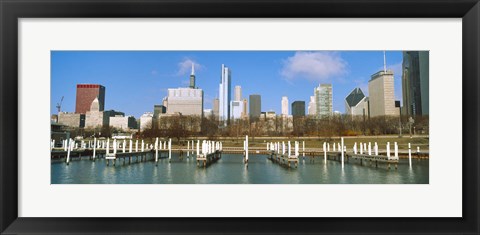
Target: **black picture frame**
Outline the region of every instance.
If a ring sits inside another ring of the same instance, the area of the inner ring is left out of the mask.
[[[0,190],[1,196],[0,231],[5,234],[41,233],[46,234],[121,233],[125,234],[162,233],[174,234],[195,233],[213,234],[218,233],[286,233],[293,234],[310,233],[333,234],[369,234],[373,233],[384,234],[447,234],[480,234],[479,221],[479,138],[479,82],[480,6],[477,0],[332,0],[225,0],[145,0],[141,1],[129,0],[116,1],[68,0],[0,0],[0,14],[1,18],[0,35],[1,40],[0,75],[0,161],[1,177]],[[30,218],[18,217],[18,106],[18,18],[49,18],[51,17],[81,18],[130,17],[253,17],[257,18],[326,17],[344,18],[361,17],[376,18],[380,17],[395,18],[462,18],[463,62],[462,81],[453,79],[447,82],[462,82],[463,116],[463,157],[462,218]]]

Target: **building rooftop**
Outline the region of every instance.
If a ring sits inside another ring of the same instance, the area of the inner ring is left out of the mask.
[[[356,88],[352,90],[352,91],[345,99],[347,103],[350,107],[356,106],[359,102],[365,98],[365,96],[361,89],[360,88]]]
[[[371,80],[373,80],[381,76],[386,75],[391,75],[393,76],[394,74],[392,70],[386,70],[386,72],[382,70],[372,75],[371,76]]]

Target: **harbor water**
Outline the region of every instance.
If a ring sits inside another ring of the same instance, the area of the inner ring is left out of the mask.
[[[297,168],[288,168],[271,162],[266,155],[250,155],[248,167],[244,164],[242,155],[228,154],[223,154],[220,160],[206,167],[198,167],[194,156],[180,158],[174,153],[171,159],[159,159],[157,167],[154,161],[124,163],[119,159],[114,167],[111,163],[108,167],[105,159],[91,160],[86,156],[79,160],[72,160],[69,165],[60,160],[52,160],[51,167],[51,184],[58,184],[429,184],[429,159],[412,159],[412,168],[408,163],[408,159],[400,159],[397,170],[393,167],[389,170],[386,164],[379,164],[378,166],[366,164],[361,165],[353,162],[347,163],[341,169],[341,163],[333,160],[327,160],[326,164],[322,157],[301,157]]]

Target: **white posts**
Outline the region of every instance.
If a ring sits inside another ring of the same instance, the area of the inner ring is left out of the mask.
[[[375,155],[378,156],[378,145],[376,141],[374,145]]]
[[[305,157],[305,141],[303,141],[303,148],[302,146],[303,157]]]
[[[344,167],[344,153],[343,148],[344,150],[344,139],[345,138],[341,137],[341,160],[342,170]]]
[[[338,148],[338,152],[339,151],[343,150],[343,148],[341,148],[341,144],[339,143],[337,143]]]
[[[356,153],[357,155],[357,144],[355,141],[353,149],[355,155]]]
[[[163,149],[165,149],[166,151],[167,147],[167,141],[165,141],[164,144]]]
[[[408,152],[409,162],[409,166],[412,167],[412,163],[411,152],[411,145],[412,144],[408,143]]]
[[[126,141],[124,138],[122,146],[122,152],[125,153],[125,149]]]
[[[399,159],[398,154],[398,146],[397,142],[394,142],[394,155],[395,159],[399,160],[397,159]]]
[[[420,148],[421,147],[417,146],[417,156],[420,152]]]
[[[93,150],[93,154],[92,158],[95,159],[96,155],[96,146],[97,142],[95,136],[94,139]]]
[[[327,150],[329,153],[330,149],[330,145],[331,144],[327,143]]]
[[[187,141],[187,157],[189,157],[190,151],[190,141]]]
[[[299,142],[297,141],[295,141],[295,156],[298,157],[299,155]]]
[[[286,151],[285,146],[285,142],[282,141],[282,155],[284,155]]]
[[[68,142],[67,153],[67,157],[66,162],[68,166],[69,164],[70,158],[70,154],[72,142],[71,142],[69,138]]]
[[[171,159],[172,153],[171,140],[170,138],[168,142],[169,157],[169,162]]]
[[[336,150],[336,145],[337,144],[333,143],[333,152],[337,151]]]
[[[363,145],[360,141],[360,154],[363,154]]]
[[[106,148],[106,156],[109,155],[109,139],[107,139]]]
[[[155,147],[155,162],[158,162],[158,136],[156,139],[154,149]]]
[[[141,147],[141,152],[144,152],[144,140],[142,140]]]
[[[246,135],[245,144],[246,142],[246,148],[245,157],[246,163],[248,163],[249,153],[249,148],[248,144],[249,146],[248,139],[248,135]]]
[[[371,142],[369,142],[368,145],[368,155],[372,155],[371,148]]]
[[[62,142],[62,146],[64,149],[64,151],[67,151],[68,145],[68,144],[67,140],[63,140]]]
[[[197,147],[196,145],[197,149],[196,151],[198,153],[195,155],[199,156],[200,154],[199,139],[197,142]]]
[[[267,151],[271,150],[268,148],[270,148],[270,144],[271,143],[267,142],[266,149]]]
[[[138,152],[138,140],[137,138],[135,145],[135,152]]]
[[[55,140],[53,139],[51,143],[51,150],[54,148],[55,144]]]
[[[129,143],[129,153],[133,152],[132,151],[132,141],[130,138]]]
[[[325,141],[323,145],[324,153],[324,164],[326,164],[327,156],[327,150],[326,145],[327,145]]]
[[[387,142],[387,148],[386,146],[387,150],[386,148],[387,154],[387,159],[390,160],[390,144],[391,143]]]
[[[113,142],[114,147],[113,152],[114,156],[117,152],[117,143],[115,138]]]

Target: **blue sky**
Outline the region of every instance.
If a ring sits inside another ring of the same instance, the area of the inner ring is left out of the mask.
[[[290,104],[298,100],[305,101],[307,106],[314,87],[322,83],[330,83],[333,87],[333,110],[345,112],[344,99],[355,87],[360,87],[364,93],[368,95],[368,81],[371,75],[383,69],[383,51],[51,51],[51,114],[56,113],[56,105],[64,95],[62,111],[74,112],[75,108],[76,84],[83,83],[101,84],[106,87],[105,110],[113,109],[137,117],[148,111],[153,112],[153,104],[161,104],[168,88],[188,87],[191,64],[195,63],[196,85],[204,91],[204,109],[212,108],[212,100],[218,96],[218,87],[220,80],[222,63],[232,70],[232,93],[236,84],[242,86],[242,97],[248,99],[249,94],[261,94],[262,111],[273,110],[280,114],[282,96],[288,96]],[[394,70],[396,99],[401,101],[401,73],[402,51],[386,51],[387,68]]]

